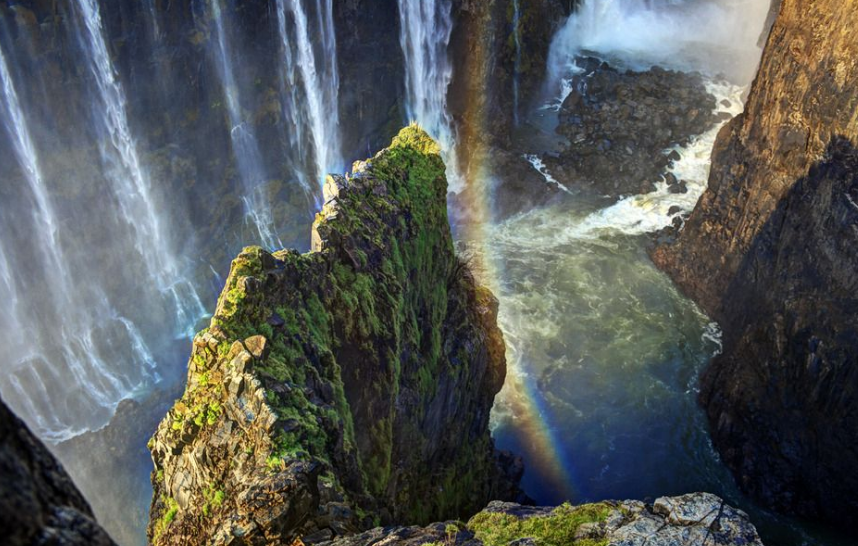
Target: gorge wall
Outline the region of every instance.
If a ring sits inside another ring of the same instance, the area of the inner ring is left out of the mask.
[[[504,341],[496,323],[497,303],[489,291],[476,285],[466,265],[455,257],[446,211],[446,179],[436,143],[414,125],[401,131],[390,147],[358,165],[349,179],[332,175],[325,186],[326,203],[313,227],[313,252],[303,255],[288,250],[270,254],[258,248],[247,248],[235,259],[210,327],[195,337],[185,394],[164,419],[150,445],[155,466],[149,537],[154,544],[190,544],[241,538],[244,544],[288,540],[299,535],[312,542],[391,521],[427,522],[472,514],[494,498],[516,498],[521,468],[510,456],[496,453],[487,427],[491,405],[505,378]]]
[[[714,443],[744,490],[779,510],[827,520],[856,529],[858,457],[851,435],[858,427],[858,276],[858,173],[854,146],[858,135],[858,46],[852,32],[858,22],[858,10],[853,3],[782,1],[743,114],[731,121],[720,133],[713,155],[709,187],[676,240],[653,251],[654,261],[674,278],[679,286],[724,326],[724,348],[703,376],[701,398],[709,417]]]
[[[17,416],[0,400],[0,512],[0,526],[2,530],[4,543],[11,546],[60,544],[65,545],[86,545],[109,546],[115,544],[95,520],[91,508],[60,464]]]

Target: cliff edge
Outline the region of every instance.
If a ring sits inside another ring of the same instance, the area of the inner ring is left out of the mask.
[[[389,147],[365,162],[356,163],[351,177],[329,176],[325,186],[325,205],[314,222],[310,254],[247,248],[234,260],[210,327],[195,336],[185,393],[164,418],[150,444],[155,469],[152,474],[154,492],[148,533],[152,544],[261,543],[325,540],[387,522],[419,523],[470,516],[494,499],[514,499],[522,467],[516,461],[495,451],[488,429],[489,411],[506,375],[503,339],[496,323],[497,302],[487,289],[477,286],[469,270],[455,255],[447,217],[445,169],[436,144],[417,126],[404,128]]]
[[[858,134],[858,44],[852,31],[858,24],[858,6],[829,0],[810,2],[783,0],[763,54],[744,112],[721,130],[713,153],[709,187],[676,240],[653,250],[654,261],[672,276],[680,287],[724,326],[724,353],[715,359],[703,377],[701,399],[709,416],[714,444],[742,487],[760,500],[784,512],[825,519],[843,527],[858,528],[858,459],[853,434],[858,428],[858,228],[858,159],[854,148]]]

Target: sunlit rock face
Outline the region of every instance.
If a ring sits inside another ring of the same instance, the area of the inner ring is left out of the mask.
[[[299,535],[309,541],[330,538],[392,520],[415,523],[470,516],[494,498],[516,498],[521,469],[513,458],[495,452],[488,428],[490,408],[505,378],[504,342],[496,323],[497,302],[488,290],[477,286],[467,266],[454,255],[446,208],[446,179],[437,144],[414,125],[401,131],[390,147],[365,162],[357,163],[350,177],[329,177],[325,190],[326,203],[313,226],[313,252],[302,255],[294,251],[267,252],[257,247],[246,248],[234,261],[210,327],[195,337],[185,394],[172,408],[149,444],[155,466],[149,539],[156,544],[197,544],[235,540],[250,544],[288,541]]]
[[[115,544],[95,520],[89,505],[60,464],[47,449],[9,409],[0,399],[0,476],[0,527],[3,531],[3,543],[11,546],[44,544],[109,546]]]
[[[858,22],[858,10],[849,3],[782,1],[744,112],[722,130],[715,148],[709,187],[677,240],[654,251],[655,261],[724,326],[724,354],[716,358],[703,378],[701,398],[709,415],[714,442],[741,485],[756,497],[781,510],[824,519],[854,529],[856,525],[858,458],[855,454],[853,433],[858,427],[858,404],[854,395],[858,380],[858,303],[855,298],[858,261],[858,179],[854,146],[858,133],[858,73],[854,61],[858,48],[851,31]]]
[[[407,527],[377,528],[362,534],[326,543],[331,546],[361,546],[371,544],[382,544],[394,546],[417,546],[428,543],[455,546],[492,546],[554,544],[577,546],[621,545],[626,546],[698,546],[706,543],[715,546],[762,546],[760,539],[744,513],[729,506],[716,496],[704,493],[695,493],[674,497],[660,497],[652,505],[637,501],[607,502],[578,506],[543,507],[523,506],[510,503],[494,502],[466,523],[456,522],[437,523],[426,527]]]

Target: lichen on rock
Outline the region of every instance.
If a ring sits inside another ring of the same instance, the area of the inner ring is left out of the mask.
[[[374,544],[389,546],[627,546],[762,546],[759,536],[745,513],[728,506],[717,496],[705,493],[694,493],[675,497],[660,497],[651,505],[636,501],[610,501],[574,506],[566,504],[556,507],[524,506],[512,503],[494,502],[467,522],[450,521],[427,526],[377,528],[359,535],[336,540],[323,546],[362,546]]]
[[[246,248],[234,261],[209,328],[195,336],[185,392],[163,420],[150,444],[155,467],[149,536],[153,544],[268,543],[302,537],[308,542],[338,536],[382,522],[406,521],[416,523],[472,515],[491,499],[514,497],[518,477],[504,470],[488,432],[489,411],[505,376],[503,340],[496,323],[497,303],[489,291],[477,286],[467,266],[455,256],[447,217],[445,169],[436,144],[417,125],[403,129],[388,148],[355,167],[351,177],[329,177],[325,191],[326,203],[313,224],[313,252],[278,251],[272,254],[256,247]]]

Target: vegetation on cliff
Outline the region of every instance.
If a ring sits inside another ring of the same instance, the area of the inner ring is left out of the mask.
[[[357,163],[351,178],[329,177],[325,189],[326,203],[314,224],[311,254],[246,248],[234,261],[209,329],[197,334],[189,363],[187,389],[169,412],[150,444],[155,465],[149,538],[156,544],[193,543],[240,537],[249,542],[287,539],[299,535],[336,536],[382,521],[405,520],[420,522],[471,515],[493,498],[512,495],[515,489],[498,464],[488,430],[488,412],[505,376],[503,341],[496,324],[497,303],[488,291],[476,286],[468,268],[455,257],[447,217],[444,166],[435,143],[416,125],[402,130],[390,146],[366,162]]]

